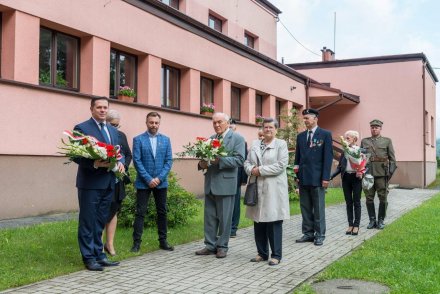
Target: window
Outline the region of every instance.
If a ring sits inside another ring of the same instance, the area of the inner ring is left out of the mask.
[[[281,110],[282,106],[282,102],[278,100],[276,100],[276,118],[279,122],[280,120]]]
[[[241,91],[239,88],[235,87],[231,87],[231,118],[236,120],[239,121],[240,119],[240,115],[241,97]]]
[[[39,84],[71,89],[78,89],[79,45],[79,41],[77,38],[44,28],[40,28],[39,61]]]
[[[247,33],[245,33],[244,36],[244,44],[249,47],[254,49],[255,39],[254,37]]]
[[[135,56],[112,49],[110,55],[110,97],[114,97],[118,96],[119,87],[127,86],[135,90],[136,90],[136,65],[137,59]]]
[[[180,108],[180,70],[166,65],[162,65],[161,98],[162,107],[178,109]]]
[[[431,146],[434,147],[436,143],[435,134],[435,121],[433,116],[431,116]]]
[[[201,105],[206,104],[214,104],[214,82],[212,79],[204,78],[206,77],[201,77],[201,89],[200,93],[201,97]]]
[[[222,25],[223,21],[219,18],[214,16],[215,15],[209,14],[208,25],[210,27],[217,31],[222,32]]]
[[[179,8],[179,1],[177,0],[160,0],[160,1],[169,6],[178,10]]]
[[[257,94],[256,95],[255,109],[255,113],[256,117],[258,115],[262,116],[262,111],[263,99],[263,95]]]

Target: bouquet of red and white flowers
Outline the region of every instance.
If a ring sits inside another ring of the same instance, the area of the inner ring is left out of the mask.
[[[223,157],[229,155],[225,148],[223,144],[223,140],[206,138],[202,137],[197,137],[195,143],[189,143],[182,147],[186,150],[176,154],[180,157],[188,157],[200,159],[205,161],[209,163],[214,160],[218,157]]]
[[[366,158],[365,154],[362,153],[359,146],[354,145],[350,146],[348,142],[345,140],[343,136],[340,137],[340,138],[344,153],[346,157],[353,169],[360,173],[365,173],[366,169],[365,167],[367,162],[367,158]]]
[[[106,160],[111,164],[107,171],[113,171],[120,180],[125,175],[118,171],[117,161],[123,157],[120,153],[120,146],[107,144],[101,142],[92,136],[85,135],[78,131],[74,130],[73,132],[65,131],[62,133],[66,135],[70,141],[66,142],[62,139],[63,146],[58,148],[64,151],[58,152],[59,153],[65,155],[69,158],[68,164],[78,158],[85,158],[95,160]]]

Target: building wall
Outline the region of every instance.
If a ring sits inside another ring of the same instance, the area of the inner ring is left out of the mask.
[[[349,129],[359,130],[361,138],[370,136],[369,121],[376,118],[384,122],[382,135],[392,139],[399,167],[391,182],[400,183],[405,186],[423,186],[423,154],[425,145],[423,141],[423,127],[424,115],[423,98],[422,61],[407,61],[409,62],[388,63],[313,69],[304,69],[298,71],[324,83],[330,82],[332,87],[341,89],[346,92],[352,93],[360,96],[360,102],[357,106],[335,105],[322,111],[320,117],[320,124],[333,132],[333,137],[337,138]],[[426,109],[435,120],[435,85],[431,78],[426,81]],[[435,163],[435,144],[429,145],[426,153],[427,185],[435,179],[435,166],[430,163]],[[413,171],[406,171],[406,167],[416,169]],[[415,176],[410,178],[408,175]]]
[[[244,30],[258,37],[256,50],[271,58],[276,59],[276,45],[277,41],[276,24],[276,16],[270,11],[264,8],[256,1],[251,0],[237,1],[198,0],[186,1],[186,9],[185,13],[202,23],[207,24],[208,20],[208,15],[210,11],[218,14],[227,20],[225,34],[239,42],[244,43]]]
[[[63,130],[72,129],[74,125],[90,118],[90,100],[93,95],[109,95],[109,58],[111,47],[135,55],[138,59],[137,103],[127,103],[111,100],[110,107],[122,113],[121,130],[126,133],[130,144],[133,137],[145,131],[145,115],[151,111],[159,111],[162,116],[160,131],[172,139],[173,154],[182,150],[182,146],[200,136],[208,136],[213,133],[211,118],[199,115],[200,101],[200,75],[215,79],[214,100],[217,110],[230,113],[230,86],[237,86],[242,89],[241,120],[237,131],[244,136],[249,144],[258,135],[255,123],[255,93],[264,94],[263,116],[275,116],[275,104],[277,99],[282,100],[284,107],[300,106],[305,104],[305,85],[282,70],[276,70],[231,50],[129,4],[123,1],[63,1],[63,6],[56,0],[19,1],[0,0],[0,10],[2,17],[2,43],[0,93],[0,124],[7,127],[2,129],[4,138],[8,138],[8,144],[0,144],[0,153],[3,170],[0,185],[9,188],[1,193],[0,197],[9,203],[0,208],[0,219],[34,215],[57,211],[68,211],[77,209],[75,183],[76,165],[63,165],[64,159],[57,154]],[[78,92],[58,89],[38,85],[39,59],[39,27],[42,26],[78,37],[80,41],[80,84]],[[181,110],[162,109],[160,100],[161,64],[167,64],[181,69]],[[193,161],[176,161],[175,169],[184,187],[198,195],[202,193],[203,178]],[[20,182],[20,176],[26,180]]]

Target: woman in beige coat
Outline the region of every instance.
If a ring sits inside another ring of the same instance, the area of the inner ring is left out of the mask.
[[[288,162],[288,149],[285,141],[276,138],[278,123],[275,119],[267,118],[263,121],[264,139],[254,141],[244,164],[245,172],[251,176],[250,181],[254,181],[257,176],[258,196],[258,202],[256,206],[248,206],[246,212],[246,216],[254,221],[254,232],[258,255],[250,260],[254,262],[266,261],[269,258],[268,245],[269,242],[272,253],[269,265],[278,265],[282,256],[282,221],[290,218],[290,212],[288,194],[288,187],[286,169]]]

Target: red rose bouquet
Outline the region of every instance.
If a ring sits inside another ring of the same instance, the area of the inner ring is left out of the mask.
[[[63,146],[58,148],[63,150],[57,153],[65,155],[69,158],[69,163],[78,158],[85,158],[95,160],[106,160],[111,163],[107,171],[113,171],[120,180],[125,175],[119,172],[118,173],[117,161],[122,158],[119,145],[112,145],[101,142],[92,136],[85,135],[78,131],[72,131],[74,132],[64,131],[63,134],[67,135],[69,141],[67,142],[61,139]]]
[[[214,160],[218,157],[223,157],[229,155],[225,148],[223,144],[223,140],[206,138],[202,137],[197,137],[195,143],[189,143],[182,147],[186,150],[176,154],[180,157],[188,157],[195,158],[206,161],[209,163]]]

